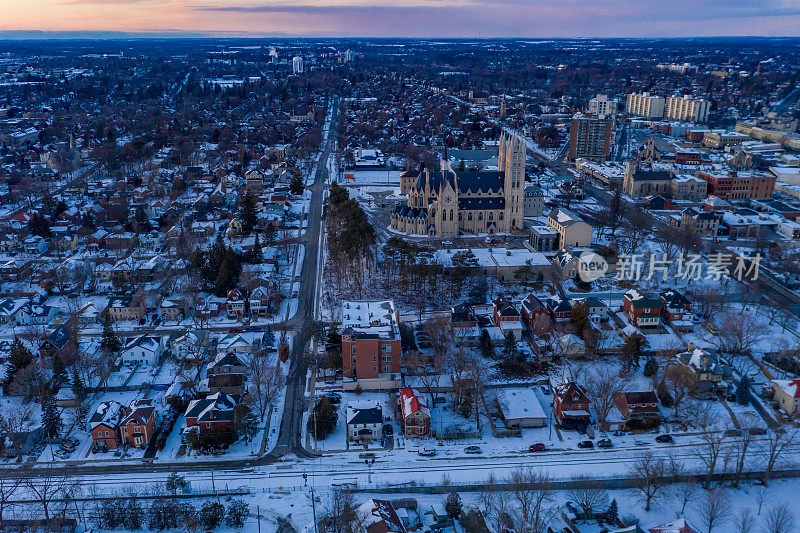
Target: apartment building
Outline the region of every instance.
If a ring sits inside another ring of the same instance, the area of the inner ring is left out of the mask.
[[[609,98],[608,95],[600,94],[589,100],[589,113],[596,116],[602,115],[615,120],[619,104],[619,100],[615,98]]]
[[[604,116],[595,116],[579,114],[573,117],[571,123],[569,153],[570,161],[579,158],[583,158],[595,161],[603,161],[607,159],[610,151],[613,129],[613,120]]]
[[[626,104],[627,112],[632,115],[648,118],[663,118],[665,109],[665,100],[663,97],[651,95],[648,91],[643,93],[632,93],[627,95]]]
[[[387,375],[400,373],[401,351],[401,342],[397,310],[392,300],[351,300],[342,302],[342,347],[344,376],[360,380],[367,379],[377,379]]]
[[[719,198],[730,201],[753,199],[768,199],[773,197],[776,179],[773,175],[747,171],[699,171],[697,177],[707,182],[708,186],[708,194],[712,194]]]
[[[702,99],[694,98],[689,95],[671,96],[666,99],[664,117],[669,120],[674,120],[684,122],[704,122],[707,120],[710,107],[709,101]]]

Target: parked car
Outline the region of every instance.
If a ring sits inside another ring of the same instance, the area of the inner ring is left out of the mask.
[[[592,449],[594,448],[594,444],[592,441],[588,440],[584,440],[584,441],[579,442],[577,446],[582,449]]]
[[[536,443],[529,446],[529,451],[532,452],[543,452],[547,449],[544,443]]]
[[[603,438],[605,439],[600,439],[597,443],[597,447],[600,448],[612,448],[613,444],[611,440],[607,438]]]
[[[552,393],[552,391],[549,386],[546,385],[542,385],[541,388],[542,393],[547,396],[551,395]]]
[[[420,456],[435,456],[436,452],[435,448],[428,446],[426,446],[417,451]]]
[[[635,443],[635,445],[640,446],[645,446],[649,443],[648,442],[641,440],[636,440]]]
[[[243,332],[242,329],[238,328],[230,328],[228,332],[229,333],[241,333]]]
[[[673,443],[674,439],[668,434],[664,434],[662,435],[658,435],[655,440],[659,443]]]
[[[481,448],[478,446],[473,445],[465,447],[464,452],[470,454],[481,454],[482,452]]]
[[[750,435],[765,435],[768,431],[764,428],[751,428],[747,431],[749,431]]]
[[[613,434],[615,436],[620,437],[625,435],[625,432],[618,430],[616,431],[614,431]]]

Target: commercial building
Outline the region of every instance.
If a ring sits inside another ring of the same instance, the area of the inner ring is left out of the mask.
[[[709,101],[702,99],[694,98],[689,95],[683,95],[682,97],[676,96],[671,96],[666,99],[664,117],[669,120],[675,120],[685,122],[704,122],[707,120],[710,107]]]
[[[299,56],[295,56],[292,60],[292,70],[294,74],[303,74],[304,70],[303,58]]]
[[[774,175],[758,173],[749,171],[741,172],[731,170],[726,172],[720,171],[699,171],[697,176],[708,183],[708,193],[729,201],[772,198],[774,194],[776,178]]]
[[[578,114],[572,118],[570,132],[569,159],[574,160],[580,157],[596,161],[603,161],[607,159],[609,154],[612,140],[613,120],[604,116],[594,116]]]
[[[626,108],[628,113],[632,115],[648,118],[663,118],[665,109],[665,98],[658,96],[654,96],[647,92],[642,93],[633,93],[628,95],[626,101]]]

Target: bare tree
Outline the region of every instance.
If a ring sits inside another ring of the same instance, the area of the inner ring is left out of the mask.
[[[608,504],[608,497],[605,490],[599,482],[587,476],[583,475],[575,478],[576,488],[571,489],[568,493],[569,499],[581,507],[584,513],[588,513],[595,509],[602,507]]]
[[[47,473],[43,475],[37,476],[30,475],[25,477],[25,485],[34,500],[41,506],[45,520],[49,520],[51,517],[50,513],[53,505],[58,499],[73,495],[72,494],[78,483],[66,476],[51,473]]]
[[[639,491],[641,499],[645,502],[645,511],[650,511],[653,501],[657,499],[661,493],[669,484],[666,477],[668,473],[667,463],[661,458],[657,458],[650,451],[640,455],[630,468],[630,476],[634,479],[635,488]]]
[[[266,354],[254,354],[249,359],[247,363],[251,385],[249,392],[249,398],[260,414],[260,418],[262,421],[269,405],[275,398],[282,388],[284,381],[283,376],[278,365],[272,364]]]
[[[32,404],[28,403],[15,403],[0,413],[0,437],[12,443],[16,449],[18,461],[22,459],[22,448],[24,436],[29,428],[33,420],[33,411]]]
[[[777,464],[778,465],[783,453],[795,440],[797,434],[781,429],[777,431],[768,431],[762,446],[762,452],[766,457],[762,481],[765,486],[769,484],[770,475]]]
[[[626,234],[623,240],[623,251],[628,254],[635,254],[645,241],[652,227],[650,217],[644,210],[636,208],[629,211],[626,215],[626,225],[625,223]]]
[[[760,340],[764,329],[753,317],[745,314],[729,313],[723,317],[716,334],[714,342],[716,347],[725,354],[739,354],[749,349]]]
[[[9,506],[8,503],[21,484],[22,478],[18,476],[9,468],[0,468],[0,523],[2,523],[5,509]]]
[[[715,527],[719,526],[727,522],[730,518],[731,506],[730,498],[726,490],[722,489],[714,489],[706,491],[701,499],[697,504],[697,511],[707,528],[707,533],[712,533]]]
[[[733,486],[738,488],[742,473],[747,463],[748,453],[754,440],[752,433],[749,430],[752,425],[752,421],[748,421],[740,431],[734,433],[734,444],[733,451],[735,455],[735,475],[733,481]]]
[[[615,395],[625,390],[627,382],[611,369],[602,369],[586,379],[584,388],[601,429],[605,426],[606,420],[610,412],[615,406]]]
[[[757,515],[760,516],[763,506],[767,499],[769,494],[767,486],[761,486],[756,493],[756,498],[758,505]]]
[[[677,484],[674,489],[675,495],[681,505],[680,515],[684,515],[687,504],[694,501],[699,490],[699,485],[691,480],[690,482],[686,482]]]
[[[695,379],[693,373],[686,367],[682,364],[678,363],[668,365],[664,370],[662,376],[662,382],[658,392],[665,392],[671,397],[675,420],[680,418],[680,409],[695,384]]]
[[[795,530],[795,518],[794,514],[789,506],[785,504],[779,504],[770,508],[765,520],[765,525],[764,529],[765,533],[788,533]]]
[[[350,529],[350,525],[356,517],[355,511],[356,509],[355,500],[352,492],[346,488],[340,487],[333,487],[324,518],[326,522],[326,531],[333,533],[347,533]]]
[[[435,355],[432,357],[425,357],[419,351],[411,350],[405,355],[404,362],[409,374],[413,375],[421,384],[422,391],[430,397],[430,406],[435,405],[438,390],[445,366],[445,359]]]
[[[679,250],[680,232],[678,229],[671,226],[661,226],[655,234],[655,239],[662,254],[670,264],[674,260]]]
[[[745,507],[738,514],[735,521],[735,528],[740,533],[750,533],[755,530],[757,520],[751,509],[749,507]]]
[[[724,432],[716,430],[716,428],[705,428],[701,435],[701,441],[696,450],[696,455],[706,469],[706,478],[704,482],[704,487],[708,489],[715,473],[722,449],[722,447],[725,436]]]
[[[528,468],[513,471],[509,480],[509,490],[512,498],[518,505],[515,513],[520,531],[544,531],[555,516],[556,508],[553,504],[553,495],[549,477],[545,473],[540,473]]]

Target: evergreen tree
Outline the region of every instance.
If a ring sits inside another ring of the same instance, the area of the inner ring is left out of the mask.
[[[658,369],[658,364],[655,359],[651,357],[646,362],[643,370],[643,374],[645,377],[649,377],[653,376],[657,373]]]
[[[250,255],[251,255],[251,262],[255,264],[259,264],[263,261],[262,248],[258,233],[256,233],[255,238],[254,245]]]
[[[461,499],[458,493],[452,490],[449,494],[446,500],[445,509],[447,513],[450,518],[457,518],[461,515],[463,511],[463,507]]]
[[[291,194],[298,195],[298,196],[302,194],[304,189],[304,184],[303,180],[299,174],[295,174],[289,184]]]
[[[225,523],[228,527],[237,528],[242,528],[246,519],[249,514],[249,505],[241,500],[232,500],[226,512]]]
[[[228,292],[236,286],[240,268],[238,258],[232,250],[228,250],[222,263],[221,263],[217,277],[215,281],[215,291],[216,295],[221,297],[226,296]]]
[[[275,336],[274,332],[270,326],[268,326],[264,337],[266,346],[273,346],[275,342]]]
[[[737,403],[741,405],[745,405],[749,403],[750,397],[750,393],[749,389],[750,379],[746,376],[742,376],[737,386],[736,391],[736,399]]]
[[[257,215],[256,200],[254,194],[248,190],[243,196],[241,205],[240,216],[242,223],[242,228],[245,233],[251,232],[257,223]]]
[[[59,357],[56,353],[53,357],[52,365],[53,375],[52,385],[56,391],[64,381],[66,377],[66,368],[60,356]]]
[[[104,325],[101,343],[101,347],[110,353],[117,353],[121,348],[121,343],[114,330],[112,324],[111,316],[106,315],[104,322]]]
[[[53,395],[48,395],[43,404],[42,422],[45,429],[46,435],[50,438],[58,438],[60,434],[62,423],[61,417],[58,411],[55,403],[55,399]]]
[[[224,506],[220,503],[215,501],[207,501],[202,505],[199,515],[201,524],[207,529],[214,529],[219,526],[225,514]]]
[[[81,378],[78,372],[77,368],[74,368],[72,374],[72,391],[76,401],[80,404],[86,400],[87,394],[85,387]]]
[[[606,520],[614,525],[618,519],[618,505],[616,499],[613,498],[608,510],[606,512]]]
[[[510,357],[516,354],[516,340],[512,332],[508,331],[504,337],[503,346],[503,353],[506,357]]]
[[[29,349],[18,339],[15,339],[11,349],[10,356],[8,361],[9,365],[7,372],[8,381],[10,382],[19,370],[28,366],[33,362],[33,356]]]
[[[481,334],[480,343],[480,350],[482,355],[486,358],[494,358],[495,353],[492,341],[490,336],[487,330],[483,329]]]
[[[623,368],[626,372],[639,367],[644,341],[639,335],[631,335],[626,341],[621,352],[621,361]]]

